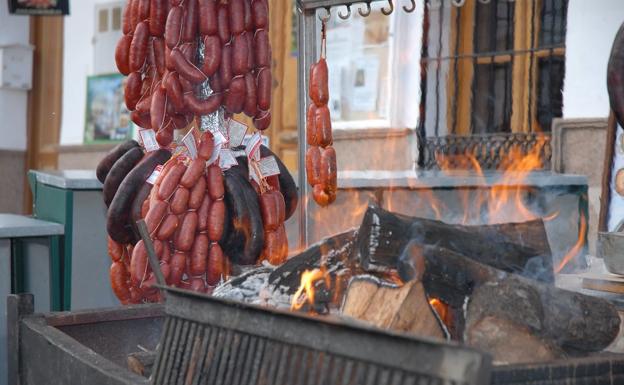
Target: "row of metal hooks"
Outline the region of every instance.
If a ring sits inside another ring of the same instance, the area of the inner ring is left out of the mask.
[[[371,13],[371,2],[365,2],[364,4],[366,8],[364,10],[362,7],[358,8],[358,13],[363,17],[368,17]],[[382,13],[387,16],[393,13],[394,9],[394,5],[393,0],[387,0],[388,6],[380,9]],[[352,12],[351,8],[351,4],[347,4],[346,7],[347,10],[345,14],[342,11],[338,12],[338,17],[343,20],[347,20],[351,16]],[[331,18],[331,7],[325,7],[326,15],[324,16],[320,15],[318,16],[321,21],[327,23]],[[410,13],[414,12],[416,8],[416,0],[410,0],[411,5],[402,7],[405,12]]]
[[[368,17],[371,13],[371,1],[367,1],[362,4],[367,8],[363,9],[362,7],[358,8],[358,13],[363,17]],[[387,0],[388,6],[380,9],[382,13],[387,16],[393,13],[394,9],[394,5],[393,0]],[[338,17],[343,20],[347,20],[352,15],[351,4],[344,5],[347,9],[346,13],[338,12]],[[331,18],[331,7],[324,7],[326,14],[325,16],[320,15],[318,16],[321,21],[327,23]],[[410,0],[411,5],[402,7],[405,12],[410,13],[414,12],[416,8],[416,0]],[[465,3],[466,0],[451,0],[451,4],[456,7],[462,7]],[[492,0],[477,0],[484,4],[488,4]],[[506,0],[512,2],[516,0]]]

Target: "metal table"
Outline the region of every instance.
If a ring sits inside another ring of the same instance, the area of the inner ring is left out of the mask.
[[[45,311],[56,311],[61,310],[61,276],[60,247],[61,239],[64,233],[64,227],[59,224],[14,214],[0,214],[0,307],[1,311],[0,316],[0,385],[7,385],[7,330],[6,299],[8,294],[28,292],[35,293],[40,300],[38,304],[38,310]]]

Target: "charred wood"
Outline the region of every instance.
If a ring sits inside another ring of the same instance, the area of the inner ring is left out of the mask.
[[[467,226],[449,224],[435,220],[411,217],[393,213],[372,205],[365,214],[355,242],[355,251],[365,269],[375,271],[395,268],[401,263],[399,257],[409,241],[422,245],[434,245],[460,253],[465,256],[504,271],[517,273],[545,282],[554,282],[551,253],[543,222],[539,219],[521,223]],[[410,279],[414,272],[398,269],[404,279]]]

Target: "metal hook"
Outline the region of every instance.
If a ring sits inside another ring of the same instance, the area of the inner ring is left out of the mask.
[[[403,10],[408,13],[412,13],[416,8],[416,4],[415,0],[411,0],[411,5],[410,7],[406,6],[403,6]]]
[[[363,17],[368,17],[371,13],[371,6],[370,2],[367,2],[365,3],[367,8],[366,12],[363,12],[361,7],[358,9],[358,13]]]
[[[461,7],[465,4],[465,0],[453,0],[452,3],[457,7]]]
[[[394,7],[393,2],[392,0],[388,0],[388,3],[390,7],[388,11],[385,7],[381,9],[381,11],[384,15],[388,16],[394,11]]]
[[[349,4],[345,6],[347,7],[347,12],[348,13],[344,14],[341,12],[338,13],[338,16],[343,20],[347,20],[351,15],[351,5]]]
[[[327,14],[325,17],[322,17],[319,13],[318,17],[321,22],[326,23],[331,19],[331,8],[329,7],[325,7]]]

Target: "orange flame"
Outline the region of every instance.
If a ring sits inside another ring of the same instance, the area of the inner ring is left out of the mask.
[[[291,302],[291,310],[299,310],[307,304],[314,305],[315,301],[315,283],[324,279],[327,287],[330,287],[330,278],[324,265],[319,269],[307,270],[302,273],[300,286],[297,291],[293,296]]]
[[[447,324],[448,312],[448,305],[442,302],[436,298],[430,298],[429,303],[434,310],[445,324]]]
[[[556,268],[555,271],[556,274],[560,273],[567,264],[580,252],[583,247],[585,243],[586,232],[587,228],[587,220],[584,214],[581,214],[580,219],[579,232],[577,241],[573,247],[567,253]]]

